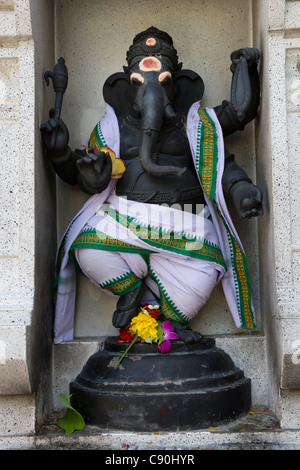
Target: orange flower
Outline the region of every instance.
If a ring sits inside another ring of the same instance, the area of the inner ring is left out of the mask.
[[[116,179],[117,179],[121,178],[123,174],[126,169],[125,165],[122,159],[116,157],[115,153],[109,147],[105,146],[104,146],[99,149],[99,150],[107,153],[108,152],[110,156],[112,163],[112,169],[111,178]]]
[[[138,336],[141,340],[145,340],[149,338],[157,338],[157,329],[158,325],[156,320],[147,313],[141,312],[131,320],[131,325],[129,328],[130,333],[134,335],[137,331]]]

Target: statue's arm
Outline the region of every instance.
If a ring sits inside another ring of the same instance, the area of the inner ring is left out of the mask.
[[[225,150],[225,166],[222,181],[223,191],[226,199],[230,200],[241,218],[249,218],[263,214],[262,199],[262,191],[257,186],[253,184],[251,180],[246,173],[234,160],[234,155]]]
[[[108,153],[104,152],[97,152],[92,149],[82,150],[76,149],[74,152],[69,146],[69,133],[67,128],[61,118],[57,124],[52,117],[52,109],[50,112],[50,119],[45,123],[41,125],[41,132],[43,145],[47,156],[58,176],[64,181],[72,185],[78,184],[81,189],[88,194],[93,194],[102,192],[107,186],[110,180],[112,165],[111,159]]]
[[[237,130],[243,130],[245,126],[256,117],[260,101],[260,81],[257,66],[260,54],[258,50],[254,48],[244,48],[233,52],[231,55],[232,64],[231,65],[231,70],[233,74],[231,89],[231,97],[230,101],[223,101],[221,105],[215,107],[214,109],[221,125],[224,137],[228,136]]]
[[[67,147],[66,152],[62,155],[58,157],[52,153],[51,153],[46,150],[47,157],[51,163],[57,175],[64,181],[71,185],[75,185],[78,184],[78,178],[79,172],[76,164],[78,159],[80,156],[75,152],[70,149],[70,147]]]

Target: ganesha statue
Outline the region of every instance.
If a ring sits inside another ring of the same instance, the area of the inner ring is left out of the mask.
[[[239,49],[231,54],[232,72],[231,99],[213,108],[200,107],[205,85],[196,72],[182,68],[172,38],[165,32],[151,27],[136,36],[127,53],[127,67],[107,78],[103,88],[103,94],[106,105],[106,114],[95,126],[85,147],[73,151],[68,145],[69,133],[65,124],[55,110],[50,110],[50,119],[41,126],[43,145],[57,175],[71,185],[77,185],[90,197],[68,227],[59,246],[56,267],[56,307],[54,333],[56,343],[72,339],[74,334],[74,315],[76,296],[76,273],[80,272],[101,289],[116,297],[116,307],[112,320],[114,328],[124,328],[128,325],[143,303],[159,304],[162,316],[171,321],[182,342],[201,341],[201,333],[191,330],[189,324],[205,304],[218,283],[222,284],[225,297],[237,327],[256,328],[246,256],[228,209],[229,200],[242,219],[262,215],[262,192],[235,161],[234,156],[225,148],[224,139],[237,130],[242,130],[256,116],[260,98],[260,88],[257,67],[260,52],[253,48]]]

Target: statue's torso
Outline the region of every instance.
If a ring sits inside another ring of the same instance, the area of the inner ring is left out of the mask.
[[[171,205],[177,203],[190,205],[203,204],[203,194],[195,170],[193,161],[185,128],[180,121],[174,122],[172,126],[162,128],[156,147],[156,152],[153,156],[154,162],[158,165],[167,166],[171,165],[187,169],[183,176],[179,177],[175,175],[163,176],[152,176],[147,174],[142,168],[139,159],[139,150],[142,138],[142,134],[138,122],[128,118],[124,118],[120,124],[120,156],[123,160],[126,166],[126,170],[122,178],[118,181],[116,190],[118,195],[126,196],[129,199],[144,202],[162,204],[162,203]],[[192,208],[186,208],[188,211]]]

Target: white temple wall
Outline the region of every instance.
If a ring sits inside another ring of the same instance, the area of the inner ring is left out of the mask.
[[[43,72],[52,70],[59,56],[64,56],[69,72],[69,84],[64,100],[62,116],[70,131],[70,143],[73,148],[85,144],[93,127],[106,111],[101,93],[104,81],[110,74],[122,70],[127,50],[135,34],[152,25],[167,30],[172,37],[183,65],[200,73],[206,85],[203,105],[213,106],[230,97],[230,52],[246,45],[258,47],[262,54],[261,64],[262,94],[260,113],[255,123],[228,139],[227,146],[236,156],[237,161],[263,190],[265,214],[259,220],[235,221],[248,255],[259,328],[257,333],[241,332],[235,328],[221,289],[217,289],[208,304],[193,322],[193,328],[217,338],[217,344],[224,348],[252,381],[253,403],[271,406],[281,421],[282,428],[300,428],[300,390],[299,367],[300,356],[299,279],[299,174],[300,46],[299,1],[285,0],[173,0],[145,2],[105,0],[83,2],[78,0],[0,0],[0,138],[2,183],[0,189],[0,417],[0,436],[34,434],[36,426],[48,412],[59,407],[58,393],[67,393],[70,380],[74,379],[89,355],[96,350],[105,335],[117,334],[110,321],[115,302],[83,278],[79,278],[75,341],[53,347],[51,343],[52,301],[52,284],[56,244],[70,220],[87,198],[78,188],[72,188],[56,178],[50,165],[43,157],[39,128],[54,103],[54,91],[43,82]]]

